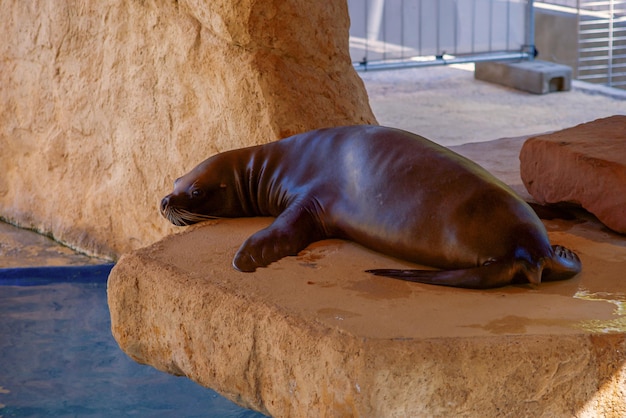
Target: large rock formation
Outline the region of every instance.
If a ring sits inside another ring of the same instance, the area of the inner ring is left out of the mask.
[[[564,202],[578,204],[595,215],[608,227],[618,232],[626,234],[626,116],[612,116],[556,132],[531,138],[525,142],[520,153],[520,168],[522,180],[531,195],[540,203],[557,203]]]
[[[57,239],[87,252],[111,257],[148,244],[173,230],[157,213],[157,202],[169,189],[173,180],[209,155],[227,149],[261,143],[319,127],[357,123],[375,123],[362,83],[352,68],[348,52],[349,21],[346,1],[266,0],[259,1],[199,0],[129,2],[72,0],[53,1],[3,1],[0,22],[4,36],[0,49],[0,168],[0,218],[53,235]]]

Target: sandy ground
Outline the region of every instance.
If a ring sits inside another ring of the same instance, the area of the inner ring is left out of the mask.
[[[466,143],[488,141],[501,138],[527,136],[561,129],[615,114],[626,114],[626,92],[594,86],[584,83],[574,82],[572,91],[539,95],[535,95],[473,79],[473,65],[449,67],[435,67],[360,73],[369,94],[371,106],[380,124],[409,130],[447,146],[453,146]],[[10,267],[96,263],[102,261],[80,255],[44,236],[0,223],[0,268]],[[510,153],[510,147],[505,150],[494,150],[494,157],[501,151]]]
[[[360,73],[368,91],[372,108],[380,124],[405,129],[447,146],[457,145],[470,142],[479,142],[508,137],[516,137],[542,133],[562,129],[616,114],[626,114],[626,92],[594,86],[587,83],[575,82],[571,91],[537,95],[477,80],[473,76],[473,65],[449,67],[434,67]]]

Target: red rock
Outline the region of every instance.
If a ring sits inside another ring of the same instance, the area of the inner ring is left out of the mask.
[[[612,116],[552,133],[531,138],[524,143],[520,155],[520,170],[522,179],[529,193],[540,203],[556,203],[565,202],[578,204],[593,214],[608,227],[620,233],[626,233],[626,116]]]

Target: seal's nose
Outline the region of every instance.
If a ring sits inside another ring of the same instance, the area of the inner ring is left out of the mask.
[[[169,195],[165,197],[164,197],[161,202],[160,207],[161,212],[164,213],[169,204],[170,197]]]

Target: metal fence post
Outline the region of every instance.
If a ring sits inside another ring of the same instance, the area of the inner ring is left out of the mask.
[[[533,61],[537,52],[535,46],[535,21],[534,4],[534,0],[527,0],[527,19],[526,38],[526,42],[529,54],[528,59]]]

